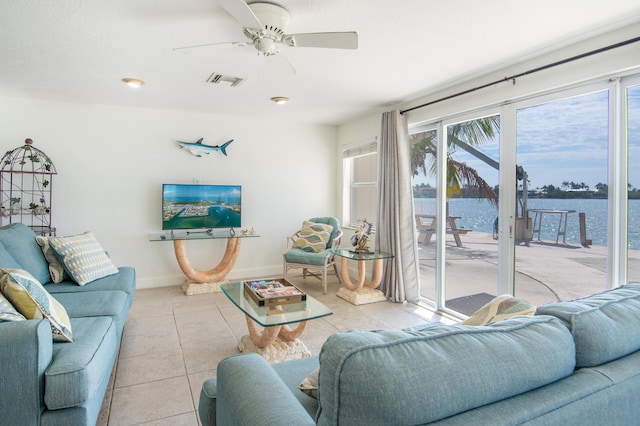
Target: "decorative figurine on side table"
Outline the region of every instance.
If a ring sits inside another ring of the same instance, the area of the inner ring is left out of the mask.
[[[360,225],[356,228],[356,232],[351,238],[351,243],[355,248],[353,251],[356,253],[371,253],[370,249],[368,245],[368,239],[372,231],[373,225],[365,219],[363,219]]]

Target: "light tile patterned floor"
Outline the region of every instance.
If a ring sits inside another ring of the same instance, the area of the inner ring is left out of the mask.
[[[245,319],[239,310],[221,293],[185,296],[179,286],[138,290],[124,330],[118,363],[105,398],[98,426],[147,425],[198,426],[197,408],[201,386],[204,380],[215,375],[218,362],[228,356],[238,353],[236,345],[239,339],[247,333]],[[306,292],[332,308],[334,315],[309,322],[301,339],[313,354],[318,354],[322,345],[328,336],[338,331],[359,328],[363,329],[402,328],[421,324],[427,321],[447,321],[436,314],[411,304],[397,304],[386,302],[355,306],[337,297],[336,293],[340,286],[334,277],[330,278],[328,295],[322,294],[321,282],[314,278],[303,279],[294,275],[292,281]]]

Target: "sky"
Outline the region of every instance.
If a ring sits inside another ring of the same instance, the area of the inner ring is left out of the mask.
[[[529,177],[529,190],[551,184],[560,188],[563,182],[585,183],[593,190],[598,183],[607,183],[608,151],[608,92],[604,90],[597,92],[538,105],[518,110],[517,133],[517,164],[523,166]],[[628,125],[629,129],[629,180],[632,186],[640,188],[640,86],[636,86],[629,91],[628,101],[629,105]],[[454,155],[457,160],[463,162],[476,169],[491,186],[497,185],[499,181],[498,171],[459,148]],[[499,161],[499,145],[498,138],[494,141],[476,147],[486,154]],[[432,176],[415,178],[414,183],[429,183],[435,186],[435,180]]]

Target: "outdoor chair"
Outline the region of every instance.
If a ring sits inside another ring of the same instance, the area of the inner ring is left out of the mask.
[[[304,279],[310,275],[322,280],[324,294],[327,294],[327,276],[331,267],[341,283],[334,256],[329,250],[340,247],[340,240],[343,234],[340,228],[340,221],[334,217],[316,217],[304,222],[302,228],[287,238],[287,249],[283,253],[283,275],[286,280],[289,269],[302,269]]]

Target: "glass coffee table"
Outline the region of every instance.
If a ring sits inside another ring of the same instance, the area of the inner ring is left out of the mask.
[[[221,284],[220,288],[230,301],[245,314],[249,335],[241,338],[237,348],[242,352],[257,352],[266,358],[268,362],[277,362],[297,358],[311,356],[310,352],[298,338],[304,330],[308,321],[334,314],[331,309],[309,295],[301,302],[278,305],[272,307],[258,306],[245,292],[244,281]],[[259,326],[264,327],[260,331]]]

